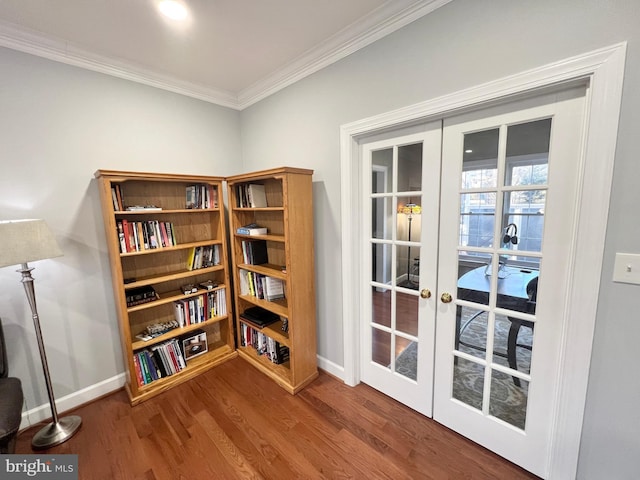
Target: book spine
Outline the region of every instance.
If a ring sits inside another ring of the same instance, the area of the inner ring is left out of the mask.
[[[147,362],[145,355],[141,352],[137,354],[141,365],[142,366],[143,376],[145,380],[145,384],[147,384],[151,383],[152,379]]]
[[[137,381],[139,386],[143,386],[145,382],[144,381],[140,364],[139,359],[137,354],[134,354],[133,357],[134,367],[136,374]]]

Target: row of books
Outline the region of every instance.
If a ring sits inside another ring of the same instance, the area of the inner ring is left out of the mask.
[[[245,264],[249,264],[256,265],[268,263],[268,253],[266,240],[243,240],[241,244],[243,256],[243,260]]]
[[[238,184],[236,192],[237,204],[236,206],[240,208],[260,208],[268,206],[265,191],[264,185],[260,184]]]
[[[283,280],[261,274],[240,269],[239,271],[240,287],[240,291],[241,295],[249,295],[270,301],[285,298],[284,284]]]
[[[274,364],[282,364],[289,360],[289,348],[285,345],[281,344],[265,334],[247,324],[241,323],[241,345],[244,347],[250,347],[256,350],[258,355],[266,357]]]
[[[218,190],[215,186],[207,184],[198,184],[194,185],[186,186],[186,209],[199,209],[218,208]]]
[[[137,379],[139,386],[146,385],[154,381],[177,373],[186,368],[186,363],[177,337],[168,341],[145,349],[134,353],[133,358]]]
[[[220,254],[220,245],[209,245],[207,246],[202,246],[194,247],[190,249],[187,261],[187,269],[192,270],[214,266],[216,265],[220,265],[221,261]]]
[[[180,300],[174,302],[175,317],[180,327],[187,326],[204,322],[214,317],[227,314],[226,289],[222,288],[217,290],[213,290],[194,297],[187,298]]]
[[[149,221],[130,221],[123,219],[116,222],[120,248],[120,253],[126,253],[168,247],[177,245],[175,235],[175,231],[171,222]]]

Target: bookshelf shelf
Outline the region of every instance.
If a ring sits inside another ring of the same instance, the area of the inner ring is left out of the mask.
[[[223,345],[215,350],[215,354],[197,357],[190,362],[185,369],[180,372],[178,377],[175,375],[159,379],[150,384],[142,386],[137,389],[138,394],[136,404],[153,397],[177,385],[193,378],[218,365],[227,361],[230,355],[235,357],[238,353],[227,345]],[[124,385],[128,393],[130,390],[130,384]]]
[[[233,263],[232,272],[235,288],[235,307],[238,354],[290,393],[294,395],[317,377],[315,288],[312,198],[312,170],[283,167],[227,178],[230,209],[231,250]],[[256,306],[278,315],[280,320],[264,327],[247,332],[245,326],[252,326],[239,316],[246,310]],[[271,301],[260,298],[261,290],[255,287],[262,275],[283,283],[284,298]],[[244,235],[236,233],[238,228],[253,224],[269,229],[267,235]],[[277,342],[276,350],[283,346],[288,350],[288,356],[282,355],[274,362],[268,339]],[[264,242],[257,250],[267,254],[260,262],[248,252],[256,250],[245,242]],[[248,271],[259,278],[253,281],[253,290],[243,291]],[[286,332],[282,330],[284,319],[289,326]]]
[[[251,235],[237,234],[236,232],[235,236],[244,238],[248,240],[261,240],[259,239],[270,241],[283,243],[287,241],[283,235],[272,235],[268,234],[264,235]]]
[[[264,373],[272,378],[280,385],[291,393],[297,393],[298,390],[292,389],[292,374],[289,361],[279,365],[275,365],[264,357],[257,354],[255,348],[239,347],[238,352],[242,358],[248,361]]]
[[[98,170],[95,175],[99,186],[123,356],[127,374],[126,387],[131,404],[135,405],[238,355],[235,346],[227,255],[224,210],[221,206],[223,177]],[[181,327],[173,329],[148,341],[141,340],[135,337],[155,325],[177,321],[178,303],[189,302],[198,306],[197,318],[204,321],[185,322]],[[207,349],[190,358],[181,350],[181,342],[196,337]],[[200,289],[186,296],[179,288],[187,284],[198,285],[209,280],[219,285],[213,290]],[[136,300],[140,290],[155,292],[160,298],[128,307],[127,297]],[[194,262],[197,251],[210,254],[206,261]],[[126,207],[139,205],[162,208],[125,211]],[[154,369],[154,375],[143,377],[149,371],[141,372],[141,360],[147,369]],[[155,233],[155,241],[165,245],[151,248],[151,236]],[[174,368],[164,362],[175,363]],[[157,349],[166,349],[160,355]]]
[[[218,211],[220,208],[210,208],[204,209],[178,209],[146,210],[137,210],[133,211],[119,210],[114,212],[117,217],[126,216],[154,215],[171,214],[192,214],[213,211]]]
[[[233,211],[242,212],[267,212],[271,211],[276,212],[282,212],[285,210],[284,207],[233,207],[232,209]]]
[[[241,269],[251,271],[265,275],[284,280],[287,278],[286,272],[281,271],[283,266],[279,265],[265,264],[260,265],[242,264],[238,264],[237,267]]]
[[[148,341],[139,340],[132,343],[132,349],[136,350],[153,346],[178,336],[182,336],[196,330],[200,329],[204,326],[214,323],[224,321],[228,319],[228,315],[223,315],[221,316],[213,317],[201,323],[189,325],[171,330]]]
[[[271,311],[283,317],[287,317],[288,319],[289,314],[286,299],[276,300],[270,301],[258,298],[254,296],[248,295],[239,295],[240,300],[244,301]]]
[[[192,277],[194,274],[194,270],[189,270],[185,269],[183,270],[177,271],[163,275],[156,276],[140,277],[135,281],[127,282],[125,288],[128,289],[151,285],[162,282]],[[226,269],[221,264],[216,266],[198,269],[197,273],[202,274],[210,273]]]

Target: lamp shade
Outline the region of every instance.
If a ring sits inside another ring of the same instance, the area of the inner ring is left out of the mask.
[[[56,242],[53,234],[43,219],[28,219],[26,220],[20,220],[0,221],[0,267],[23,264],[28,262],[57,257],[63,255]]]
[[[398,213],[409,215],[418,214],[422,213],[421,212],[421,206],[410,202],[405,205],[400,205],[398,208]]]

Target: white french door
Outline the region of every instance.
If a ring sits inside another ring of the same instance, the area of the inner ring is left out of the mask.
[[[366,172],[362,187],[362,255],[360,376],[361,380],[538,475],[545,476],[558,387],[562,379],[559,370],[561,340],[566,313],[579,186],[585,88],[544,95],[430,123],[420,133],[364,144],[362,151]]]
[[[367,197],[363,203],[362,232],[370,233],[363,239],[362,260],[366,282],[361,298],[364,315],[368,320],[362,328],[362,343],[368,347],[361,349],[362,380],[423,414],[432,416],[433,365],[432,361],[417,363],[416,359],[433,359],[435,331],[435,305],[424,301],[424,297],[431,295],[427,290],[419,292],[418,283],[436,285],[437,257],[431,253],[437,251],[438,235],[437,227],[439,211],[438,207],[440,174],[441,121],[425,124],[421,132],[391,139],[368,143],[364,150],[371,174],[365,176],[363,188]]]

